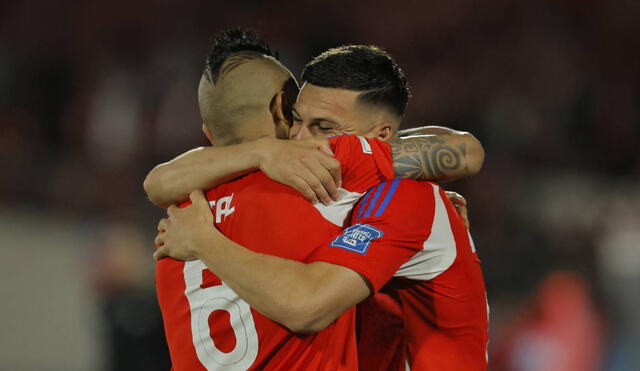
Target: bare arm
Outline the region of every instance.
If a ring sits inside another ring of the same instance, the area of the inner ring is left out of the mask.
[[[168,255],[181,260],[200,259],[204,264],[241,297],[254,308],[273,320],[296,332],[317,332],[329,325],[342,313],[370,295],[371,290],[365,280],[357,272],[341,266],[323,262],[303,263],[269,255],[253,252],[231,241],[214,228],[211,212],[202,192],[196,190],[190,197],[193,204],[185,208],[179,209],[172,205],[168,210],[169,218],[161,220],[158,229],[162,231],[156,238],[156,244],[161,246],[154,255],[155,260]]]
[[[188,152],[168,162],[156,166],[147,176],[144,182],[144,188],[149,198],[154,204],[163,207],[185,200],[192,190],[210,188],[257,169],[264,171],[270,178],[298,190],[311,202],[321,201],[326,204],[338,199],[341,175],[338,161],[317,150],[322,147],[327,152],[328,144],[324,141],[288,141],[264,138],[256,141],[225,147],[203,147]],[[441,127],[414,128],[408,133],[431,133],[435,135],[422,135],[395,138],[389,141],[393,151],[394,168],[398,177],[426,180],[450,181],[474,175],[479,171],[484,160],[484,152],[479,141],[471,134]]]
[[[396,174],[399,177],[426,180],[451,181],[471,176],[479,172],[484,161],[484,150],[480,142],[470,133],[457,131],[442,127],[425,127],[403,131],[399,137],[388,140],[392,148],[393,163]],[[433,133],[433,135],[423,135],[426,133]]]
[[[255,153],[255,142],[250,142],[237,145],[222,147],[200,147],[189,151],[167,162],[160,164],[153,168],[144,180],[143,187],[149,198],[156,205],[163,207],[186,200],[190,192],[196,189],[206,189],[214,187],[236,177],[255,170],[258,166],[257,157]]]
[[[143,186],[150,200],[156,205],[164,207],[184,201],[194,189],[208,189],[245,174],[258,169],[263,171],[272,179],[292,187],[301,192],[309,201],[330,203],[332,198],[337,199],[341,176],[339,162],[329,155],[331,150],[327,143],[309,140],[303,141],[289,141],[270,138],[263,138],[256,141],[223,147],[201,147],[185,153],[168,162],[156,166],[146,177]]]

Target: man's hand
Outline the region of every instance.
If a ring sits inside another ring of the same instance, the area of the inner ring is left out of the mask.
[[[341,176],[340,163],[334,158],[327,140],[309,140],[291,141],[268,138],[259,139],[261,149],[257,153],[259,157],[259,168],[271,179],[296,189],[308,200],[314,203],[320,201],[327,205],[339,198],[338,189],[341,185]]]
[[[463,196],[456,192],[450,191],[445,191],[446,196],[450,200],[460,216],[461,216],[466,227],[470,230],[470,224],[468,216],[467,203],[466,199]]]
[[[158,225],[158,234],[155,239],[156,246],[160,246],[153,255],[154,260],[158,260],[165,257],[171,257],[180,260],[187,261],[199,259],[200,247],[204,245],[202,241],[210,240],[215,233],[218,233],[213,224],[213,216],[211,212],[209,204],[202,191],[196,190],[189,195],[192,204],[184,208],[179,208],[172,204],[167,210],[168,218],[161,219]]]

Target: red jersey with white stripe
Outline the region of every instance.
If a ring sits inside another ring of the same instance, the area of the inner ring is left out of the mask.
[[[355,338],[355,309],[348,310],[327,328],[313,335],[297,335],[253,309],[210,271],[201,261],[183,262],[166,257],[156,264],[156,286],[174,371],[220,370],[357,370],[357,358]],[[331,206],[313,205],[302,198],[297,191],[269,179],[262,173],[256,172],[206,192],[214,215],[215,226],[230,239],[254,251],[298,261],[306,261],[314,251],[340,232],[348,218],[349,211],[368,188],[393,176],[390,149],[386,143],[354,136],[341,136],[330,139],[331,146],[342,166],[342,199]]]
[[[480,265],[470,236],[460,217],[440,187],[434,183],[395,179],[381,184],[368,192],[356,207],[352,216],[352,226],[344,232],[341,239],[350,240],[353,233],[348,230],[369,230],[371,238],[366,239],[366,244],[350,249],[337,238],[333,246],[318,250],[311,261],[322,260],[354,269],[366,277],[377,293],[359,306],[359,324],[358,328],[360,368],[364,370],[405,370],[406,366],[413,370],[485,370],[488,325],[486,293]]]

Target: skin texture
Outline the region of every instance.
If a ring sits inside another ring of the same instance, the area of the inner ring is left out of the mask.
[[[451,140],[447,142],[440,136],[428,136],[426,137],[415,137],[395,138],[389,141],[392,146],[392,153],[394,161],[394,169],[397,175],[404,177],[415,179],[433,179],[440,180],[445,179],[452,173],[460,171],[465,172],[469,170],[469,164],[465,159],[467,148],[467,143],[462,141],[457,144],[455,138],[450,138]],[[414,141],[407,141],[406,138],[414,138]]]
[[[293,115],[294,121],[290,131],[290,137],[293,139],[324,138],[339,134],[355,134],[368,137],[377,137],[383,140],[389,139],[393,128],[397,128],[400,120],[386,111],[360,103],[357,98],[361,93],[344,89],[319,87],[305,82],[293,108]]]

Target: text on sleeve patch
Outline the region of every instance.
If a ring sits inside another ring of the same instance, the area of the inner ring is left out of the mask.
[[[342,234],[333,240],[330,245],[331,246],[345,249],[365,255],[372,241],[382,236],[383,232],[376,228],[367,224],[356,224],[345,229]]]

